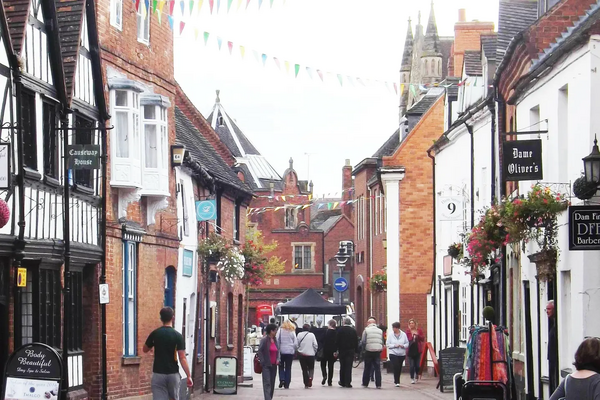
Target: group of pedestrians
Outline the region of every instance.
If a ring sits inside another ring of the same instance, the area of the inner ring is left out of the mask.
[[[343,326],[337,327],[336,320],[330,320],[325,331],[317,336],[311,330],[311,325],[305,324],[301,332],[296,335],[296,327],[287,319],[279,328],[274,324],[270,324],[265,327],[265,335],[260,343],[257,355],[263,368],[262,379],[265,400],[272,400],[276,381],[277,369],[279,373],[279,388],[289,389],[291,380],[291,370],[294,357],[298,358],[302,370],[303,382],[306,389],[313,387],[315,361],[320,361],[322,376],[321,385],[333,386],[334,363],[340,361],[340,368],[338,385],[345,388],[352,388],[352,368],[356,353],[361,349],[364,351],[364,369],[361,386],[367,388],[372,380],[377,388],[381,388],[381,352],[387,347],[394,372],[394,385],[399,388],[402,367],[406,358],[410,359],[410,369],[412,384],[417,382],[419,371],[420,354],[423,350],[424,336],[412,318],[409,322],[409,327],[406,332],[401,331],[399,321],[392,324],[392,333],[385,338],[383,330],[378,326],[374,317],[370,317],[360,339],[350,319],[346,318]]]

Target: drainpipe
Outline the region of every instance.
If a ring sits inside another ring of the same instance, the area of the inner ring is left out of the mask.
[[[369,240],[369,275],[369,279],[373,274],[373,237],[372,214],[371,216],[372,210],[372,202],[371,200],[372,192],[371,188],[368,188],[369,197]],[[370,301],[370,311],[369,315],[374,315],[373,310],[373,295],[372,290],[369,289]]]
[[[436,310],[435,287],[435,274],[436,270],[437,250],[436,223],[436,184],[435,173],[436,171],[435,156],[432,156],[430,148],[427,152],[428,156],[432,161],[433,191],[432,189],[433,209],[433,270],[432,281],[434,300],[432,303],[433,309],[433,335],[434,351],[435,351],[437,331],[436,326]]]
[[[471,230],[474,226],[474,216],[475,212],[474,197],[475,196],[474,189],[474,174],[475,170],[474,163],[474,137],[473,126],[464,121],[464,124],[468,131],[470,135],[470,169],[471,179],[470,186],[471,184],[470,193],[470,208]],[[475,316],[474,309],[475,311],[474,292],[474,286],[470,284],[470,311],[471,309],[470,321],[471,327],[475,322]]]
[[[19,192],[18,205],[19,209],[18,230],[18,237],[15,246],[15,269],[21,266],[21,262],[24,256],[25,213],[24,178],[24,166],[23,157],[24,153],[22,125],[22,112],[21,108],[22,96],[22,89],[21,74],[19,68],[13,68],[14,82],[16,90],[16,111],[17,149],[19,156],[15,164],[18,168],[18,172],[16,179]],[[18,296],[19,288],[15,292],[15,305]],[[15,65],[19,65],[15,55]],[[19,346],[15,342],[15,348]]]
[[[107,186],[108,182],[107,175],[107,164],[108,160],[107,149],[107,141],[106,122],[103,118],[100,122],[101,131],[102,175],[102,189],[101,193],[102,201],[102,210],[100,228],[100,233],[103,252],[103,256],[101,266],[100,284],[106,284],[106,231],[107,199]],[[106,315],[106,304],[101,304],[101,334],[102,338],[101,353],[101,363],[102,387],[101,400],[106,400],[108,392],[107,371],[107,338]]]

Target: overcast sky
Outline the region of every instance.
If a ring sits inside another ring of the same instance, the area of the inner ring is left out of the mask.
[[[205,0],[199,14],[185,15],[186,26],[181,37],[175,33],[176,79],[205,118],[210,114],[215,100],[215,90],[219,89],[222,104],[250,140],[280,174],[288,167],[288,161],[291,156],[300,178],[313,180],[315,195],[332,195],[341,190],[341,172],[345,159],[350,159],[353,166],[374,153],[397,128],[399,99],[391,85],[399,80],[399,71],[408,18],[413,19],[413,30],[420,9],[422,25],[426,26],[431,2],[427,0],[283,0],[264,1],[259,11],[258,0],[252,0],[245,11],[246,0],[240,1],[242,7],[237,11],[238,0],[233,0],[231,10],[227,14],[227,0],[220,0],[220,12],[216,14],[217,0],[211,16],[209,2]],[[439,0],[434,4],[439,36],[452,36],[459,8],[467,8],[467,20],[497,21],[498,0]],[[256,61],[253,51],[269,56],[265,65]],[[354,87],[346,80],[348,76],[361,79],[365,86],[356,81]],[[294,78],[294,64],[300,64],[299,76]],[[317,68],[326,74],[323,83],[317,74]],[[305,67],[312,67],[313,79],[309,77]],[[343,86],[338,82],[337,73],[344,76]],[[240,45],[245,46],[245,58],[240,55]],[[231,56],[227,41],[234,42]],[[204,32],[211,33],[205,46]],[[217,37],[222,38],[222,48],[218,48]],[[290,62],[289,73],[286,73],[285,61]],[[280,70],[272,58],[280,59]],[[389,82],[389,90],[383,82]]]

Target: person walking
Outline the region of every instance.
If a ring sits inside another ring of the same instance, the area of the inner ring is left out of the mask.
[[[546,311],[548,318],[548,322],[549,326],[548,335],[547,356],[549,369],[548,373],[550,388],[550,392],[554,392],[558,384],[559,375],[558,362],[558,351],[557,328],[557,321],[555,317],[556,313],[554,300],[549,300],[546,306]]]
[[[355,354],[358,348],[358,335],[356,330],[352,326],[352,320],[349,318],[344,318],[344,326],[342,326],[337,330],[336,337],[335,348],[337,349],[338,357],[340,364],[340,378],[338,382],[339,386],[347,388],[352,388],[352,366]]]
[[[575,354],[575,360],[573,364],[577,370],[565,378],[550,397],[550,400],[558,400],[562,398],[569,400],[575,399],[580,400],[600,400],[600,339],[596,338],[586,338],[579,346]]]
[[[395,321],[392,325],[393,333],[387,336],[386,346],[388,349],[388,354],[393,367],[394,383],[396,387],[400,387],[400,379],[402,367],[406,354],[406,350],[409,346],[409,341],[406,334],[400,330],[400,323]]]
[[[289,387],[291,380],[291,371],[293,360],[297,347],[297,339],[295,331],[295,326],[288,320],[286,320],[276,334],[276,339],[280,353],[279,374],[279,388],[289,389]]]
[[[323,339],[322,348],[321,370],[322,372],[322,386],[327,382],[328,386],[332,386],[333,373],[334,369],[334,364],[336,360],[336,330],[337,324],[335,320],[331,319],[328,323],[327,329]]]
[[[406,334],[409,341],[408,354],[410,365],[411,384],[415,384],[419,376],[419,366],[425,338],[422,330],[419,328],[415,319],[409,319],[409,327]]]
[[[172,324],[174,315],[174,310],[170,307],[164,307],[160,311],[161,326],[150,333],[143,347],[143,352],[147,353],[154,348],[153,375],[152,373],[151,386],[153,400],[179,400],[179,390],[181,378],[177,360],[178,358],[187,378],[187,386],[192,388],[193,384],[185,353],[185,343],[182,335],[173,328]]]
[[[279,356],[279,349],[275,338],[278,328],[276,324],[268,324],[265,329],[265,336],[261,339],[257,353],[261,365],[263,370],[262,374],[263,392],[265,400],[271,400],[273,397],[275,382],[277,371],[277,364]]]
[[[371,371],[375,368],[375,383],[377,388],[380,389],[382,382],[380,366],[381,356],[381,352],[383,349],[384,343],[382,330],[376,325],[376,321],[374,317],[370,317],[367,322],[367,326],[364,330],[361,339],[361,343],[365,351],[364,356],[364,363],[365,363],[362,380],[362,386],[367,388],[370,380]]]
[[[299,361],[302,369],[303,377],[303,381],[306,389],[312,387],[312,383],[314,372],[315,356],[318,349],[318,344],[315,335],[309,331],[311,327],[309,324],[304,324],[302,332],[297,335],[298,345]]]

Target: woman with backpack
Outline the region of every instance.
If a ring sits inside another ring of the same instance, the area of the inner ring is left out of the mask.
[[[425,338],[422,330],[417,325],[415,319],[409,319],[409,326],[406,333],[409,343],[407,354],[410,364],[410,369],[411,383],[415,384],[418,379],[419,373],[419,367],[422,351],[423,351]]]

